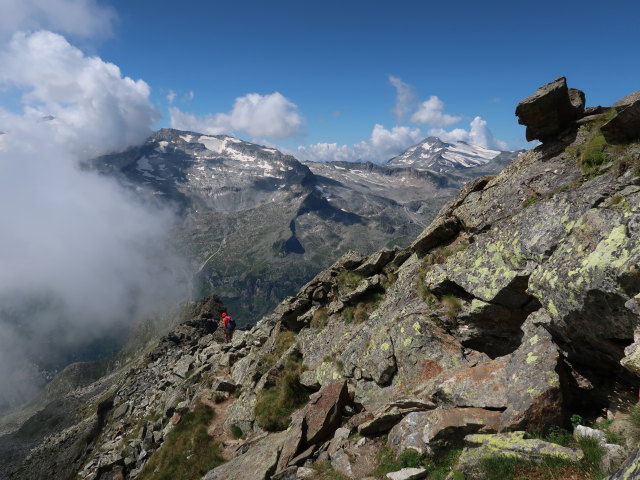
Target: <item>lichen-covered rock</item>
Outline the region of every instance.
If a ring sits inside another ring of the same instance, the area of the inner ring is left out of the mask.
[[[476,434],[465,436],[465,446],[454,469],[453,470],[462,472],[470,479],[480,479],[478,467],[482,459],[497,456],[506,456],[531,461],[541,461],[546,458],[556,458],[571,461],[578,462],[585,456],[581,451],[564,447],[537,439],[525,439],[525,432],[518,431],[509,433],[493,434]]]
[[[604,443],[602,446],[604,452],[600,460],[600,470],[607,473],[615,470],[619,468],[627,458],[627,452],[621,445]]]
[[[432,453],[436,450],[441,450],[446,447],[455,445],[461,441],[467,434],[479,432],[486,433],[493,433],[498,430],[501,411],[489,410],[477,408],[453,408],[451,409],[441,409],[424,412],[418,412],[410,413],[391,429],[388,438],[390,447],[397,456],[409,447],[421,454],[427,452]]]
[[[635,480],[640,478],[640,449],[635,449],[631,454],[624,462],[620,467],[620,468],[606,478],[606,480]]]

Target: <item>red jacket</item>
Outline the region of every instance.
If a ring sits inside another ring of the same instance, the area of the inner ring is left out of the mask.
[[[225,328],[227,327],[228,323],[228,318],[230,317],[226,316],[224,317],[222,317],[222,322]]]

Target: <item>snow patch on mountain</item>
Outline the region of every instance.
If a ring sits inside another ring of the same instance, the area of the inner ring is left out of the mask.
[[[445,172],[463,168],[469,168],[484,165],[499,155],[501,151],[470,144],[463,141],[445,142],[436,137],[428,137],[418,144],[411,147],[401,154],[389,160],[385,165],[393,167],[410,167],[418,169],[427,169],[441,172]]]

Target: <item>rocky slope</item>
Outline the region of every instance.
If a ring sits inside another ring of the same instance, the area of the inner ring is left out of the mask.
[[[188,256],[197,272],[197,293],[203,295],[213,291],[220,295],[242,324],[254,323],[286,296],[293,294],[316,273],[350,248],[369,253],[382,247],[394,244],[405,246],[426,226],[446,200],[454,195],[465,180],[484,173],[473,166],[478,164],[496,174],[515,153],[505,152],[503,162],[485,163],[496,151],[478,161],[459,166],[455,174],[439,174],[423,165],[395,165],[391,168],[368,164],[336,163],[327,164],[303,163],[274,149],[246,142],[224,135],[211,136],[163,128],[150,137],[144,145],[94,160],[93,166],[105,173],[115,175],[136,190],[146,191],[159,201],[176,205],[185,223],[176,230],[176,241],[181,251]],[[467,145],[466,149],[475,151],[480,148]]]
[[[523,101],[517,111],[530,136],[544,143],[519,157],[497,176],[484,176],[468,183],[408,248],[383,249],[366,257],[351,251],[315,277],[247,332],[237,332],[232,344],[220,344],[206,318],[217,315],[221,306],[213,300],[193,308],[193,320],[182,324],[147,355],[125,368],[112,370],[106,396],[94,384],[58,397],[49,407],[84,404],[72,418],[48,429],[55,434],[22,447],[30,455],[22,462],[16,452],[8,478],[48,478],[41,473],[56,464],[56,476],[87,479],[162,478],[175,464],[189,472],[184,478],[231,479],[360,478],[445,478],[437,463],[449,459],[447,478],[484,478],[482,458],[508,455],[534,465],[551,457],[565,469],[555,478],[600,478],[611,470],[611,479],[632,478],[638,468],[633,429],[626,419],[640,385],[640,135],[633,134],[640,125],[640,101],[632,98],[612,108],[584,108],[583,97],[559,78]],[[578,440],[569,449],[525,433],[550,431],[607,416],[618,437],[582,427],[574,432]],[[30,432],[29,421],[0,442],[16,444]],[[601,454],[595,464],[586,446],[596,444]],[[392,467],[401,472],[383,477]]]

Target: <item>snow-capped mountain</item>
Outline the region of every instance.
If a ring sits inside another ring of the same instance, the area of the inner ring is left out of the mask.
[[[212,136],[172,129],[161,129],[148,138],[144,145],[119,153],[100,157],[96,162],[101,170],[123,174],[127,181],[152,191],[155,195],[178,203],[187,208],[197,209],[205,207],[210,210],[222,212],[240,211],[255,206],[292,186],[298,187],[310,181],[311,172],[292,156],[283,154],[275,149],[258,145],[223,135]]]
[[[474,167],[485,165],[503,152],[474,145],[461,141],[453,142],[445,142],[436,137],[428,137],[419,143],[411,147],[401,154],[389,160],[385,165],[395,167],[410,167],[418,169],[426,169],[438,172],[449,172],[454,170]]]

